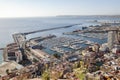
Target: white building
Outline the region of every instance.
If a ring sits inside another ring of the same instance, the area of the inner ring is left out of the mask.
[[[110,50],[111,48],[112,50],[113,46],[115,39],[115,31],[109,31],[108,34],[108,46]]]

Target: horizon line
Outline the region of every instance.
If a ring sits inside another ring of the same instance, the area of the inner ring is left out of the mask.
[[[0,17],[0,19],[8,19],[11,18],[9,19],[14,18],[41,18],[54,17],[64,17],[77,16],[120,16],[120,14],[104,14],[106,15],[100,14],[102,15],[61,15],[49,16],[29,16],[23,17],[25,16],[21,17],[17,16],[18,17]]]

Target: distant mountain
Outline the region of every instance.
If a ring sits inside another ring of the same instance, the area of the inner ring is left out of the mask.
[[[119,17],[120,19],[120,15],[59,15],[55,17],[64,17],[71,18],[84,17],[102,17],[100,18],[105,17],[115,17],[113,18],[117,17],[118,18]]]

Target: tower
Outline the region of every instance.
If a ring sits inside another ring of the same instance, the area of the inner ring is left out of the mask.
[[[119,33],[120,35],[119,30],[118,28],[114,28],[108,31],[108,45],[109,49],[112,49],[115,43],[119,43],[120,41],[120,37]]]
[[[108,45],[109,49],[112,49],[113,47],[115,36],[115,32],[113,31],[109,31],[108,34]]]

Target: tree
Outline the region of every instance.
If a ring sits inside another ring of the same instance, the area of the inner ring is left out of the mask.
[[[86,72],[86,69],[84,68],[76,68],[78,69],[74,69],[75,76],[80,80],[84,80]]]
[[[11,74],[10,73],[8,68],[6,71],[7,75]]]
[[[57,80],[63,76],[63,71],[60,71],[52,70],[50,77],[53,79],[51,80]]]
[[[38,62],[38,59],[37,61],[34,57],[33,60],[33,62],[36,63]]]
[[[60,55],[56,53],[52,55],[54,56],[54,57],[58,59],[60,58]]]
[[[43,72],[42,76],[42,80],[50,80],[50,78],[49,71],[44,71],[46,72]]]

